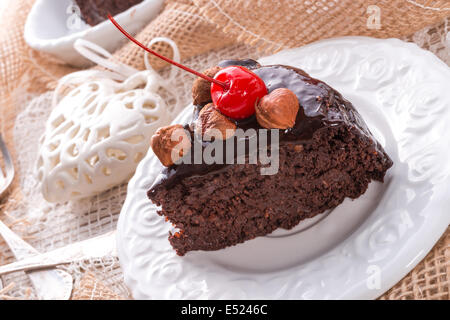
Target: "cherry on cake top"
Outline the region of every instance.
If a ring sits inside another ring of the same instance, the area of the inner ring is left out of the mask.
[[[185,66],[155,52],[141,43],[125,31],[115,20],[111,15],[107,15],[111,22],[130,40],[148,52],[167,62],[204,79],[211,83],[211,96],[216,107],[225,115],[236,120],[244,119],[249,117],[255,113],[255,106],[260,99],[268,93],[265,83],[255,74],[246,68],[239,66],[230,66],[222,69],[213,78]]]
[[[239,66],[229,66],[219,71],[214,77],[214,79],[224,82],[228,85],[228,88],[224,88],[214,83],[211,84],[211,97],[214,104],[220,111],[224,115],[237,120],[248,118],[254,114],[256,105],[268,92],[265,84],[262,79],[245,67]]]

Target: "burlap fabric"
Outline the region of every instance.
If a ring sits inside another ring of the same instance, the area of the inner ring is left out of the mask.
[[[123,300],[124,298],[114,292],[107,286],[102,282],[97,279],[94,274],[90,272],[86,272],[79,282],[75,286],[72,296],[72,300]]]
[[[299,46],[319,39],[348,35],[363,35],[379,37],[398,37],[415,42],[436,54],[450,65],[450,46],[446,41],[450,11],[450,1],[404,0],[360,1],[300,1],[288,0],[284,1],[173,0],[167,1],[163,12],[136,36],[144,43],[157,36],[164,36],[173,39],[179,47],[183,60],[197,67],[207,67],[206,63],[225,57],[237,57],[265,55],[286,48]],[[46,96],[37,97],[53,87],[62,75],[75,70],[50,57],[28,48],[23,39],[23,24],[34,0],[11,1],[0,21],[0,130],[14,156],[19,172],[9,193],[2,199],[0,217],[10,225],[33,245],[45,250],[64,245],[75,240],[71,236],[60,241],[52,241],[53,234],[46,231],[47,241],[38,240],[44,234],[21,215],[17,214],[21,204],[25,201],[21,174],[22,162],[20,158],[28,153],[15,148],[13,127],[17,116],[35,98],[45,101]],[[450,232],[448,228],[446,233],[422,262],[401,281],[384,295],[381,299],[450,299]],[[88,262],[81,267],[77,265],[67,266],[68,270],[77,275],[73,298],[89,299],[129,297],[122,280],[116,258],[99,262]],[[144,69],[143,51],[128,42],[114,54],[112,60],[126,63],[138,69]],[[26,277],[22,274],[5,280],[9,292],[1,291],[2,296],[15,298],[34,298],[27,286]],[[115,197],[116,208],[125,197],[125,186],[121,186],[95,199],[96,203]],[[0,239],[0,264],[11,262],[14,258]],[[45,225],[47,229],[63,229],[68,220],[61,219]],[[106,229],[90,227],[85,235],[74,238],[79,240],[100,233]],[[157,43],[153,48],[166,55],[171,56],[170,48]],[[107,228],[115,227],[118,210],[111,212],[111,221]],[[151,59],[152,65],[158,69],[164,66],[159,60]],[[100,209],[79,212],[88,218]],[[375,17],[378,11],[380,19],[380,25]],[[104,286],[99,279],[109,280]],[[75,205],[71,209],[84,207]]]
[[[209,20],[222,28],[226,34],[233,35],[237,40],[262,47],[268,50],[273,51],[297,46],[321,39],[339,36],[359,35],[383,38],[405,36],[441,20],[449,14],[450,5],[448,0],[380,0],[376,1],[356,0],[340,0],[300,1],[292,0],[270,1],[200,0],[194,0],[195,4],[201,8],[201,13]],[[379,11],[380,25],[376,24],[375,13]]]

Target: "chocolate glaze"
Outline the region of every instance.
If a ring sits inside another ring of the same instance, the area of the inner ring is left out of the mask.
[[[247,68],[248,69],[253,70],[253,69],[261,67],[261,65],[256,61],[252,59],[238,59],[236,60],[224,60],[220,62],[219,62],[218,66],[222,68],[224,68],[230,66],[242,66]]]
[[[346,126],[357,131],[361,135],[373,140],[374,151],[383,154],[385,161],[391,161],[385,152],[372,135],[361,117],[350,102],[343,98],[340,93],[322,81],[311,77],[303,70],[288,66],[278,65],[261,66],[254,60],[248,59],[244,60],[227,60],[219,63],[220,68],[235,65],[241,65],[251,70],[263,80],[269,92],[279,88],[288,88],[296,94],[300,106],[294,127],[284,130],[280,130],[280,146],[284,143],[310,143],[315,132],[331,126]],[[163,170],[150,189],[149,194],[158,187],[162,186],[169,188],[175,183],[190,177],[212,173],[223,168],[226,164],[186,164],[182,163]],[[237,127],[245,130],[250,128],[259,129],[263,128],[258,124],[255,116],[236,122]],[[194,122],[199,112],[203,106],[196,106],[194,110]],[[184,127],[193,133],[193,124]],[[208,142],[202,142],[203,148]]]

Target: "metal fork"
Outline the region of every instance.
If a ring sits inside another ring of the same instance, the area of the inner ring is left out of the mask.
[[[0,150],[3,156],[5,170],[7,174],[5,174],[0,165],[0,196],[4,193],[11,184],[15,173],[14,168],[10,154],[2,138],[1,133],[0,136]]]
[[[70,298],[73,286],[73,280],[72,276],[63,270],[52,269],[39,271],[27,272],[39,299],[52,300],[66,300]],[[16,258],[18,260],[28,258],[39,254],[39,252],[8,228],[4,223],[0,221],[0,234],[8,245]],[[14,177],[14,168],[11,156],[3,140],[0,134],[0,149],[4,162],[5,173],[0,165],[0,197],[5,192],[10,185]],[[0,277],[0,290],[2,287],[2,282]]]

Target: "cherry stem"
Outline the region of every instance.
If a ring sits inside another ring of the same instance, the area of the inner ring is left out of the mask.
[[[137,40],[121,27],[109,13],[108,15],[109,19],[116,27],[120,31],[130,40],[148,52],[167,62],[180,68],[191,73],[208,81],[216,84],[220,86],[226,90],[229,89],[229,85],[225,82],[220,81],[206,75],[176,62],[154,51],[147,47]]]

